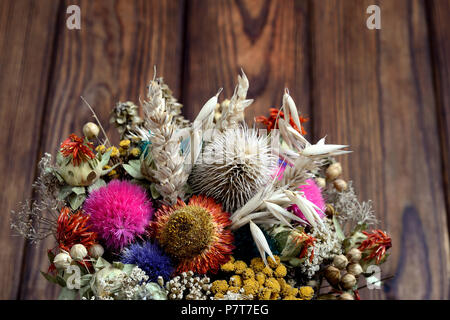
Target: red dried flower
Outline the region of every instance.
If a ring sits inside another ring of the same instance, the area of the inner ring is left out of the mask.
[[[95,155],[93,152],[94,147],[92,143],[85,141],[81,138],[75,135],[76,134],[72,134],[60,145],[60,150],[63,156],[66,157],[73,156],[73,164],[77,167],[80,163],[90,159],[94,159]]]
[[[264,116],[259,116],[255,118],[255,121],[258,122],[263,123],[267,128],[268,132],[269,132],[277,126],[278,126],[278,119],[280,118],[284,118],[284,112],[279,110],[275,108],[269,108],[270,114],[269,118],[268,118]],[[303,135],[307,134],[303,126],[301,125],[301,128],[298,128],[293,119],[291,114],[290,119],[290,125],[297,131]],[[307,122],[310,119],[299,116],[300,125],[301,124]]]
[[[97,233],[89,231],[88,223],[89,215],[85,215],[80,211],[74,213],[67,207],[63,207],[61,211],[57,221],[57,226],[56,239],[60,248],[64,250],[69,251],[72,246],[76,244],[81,244],[89,249],[92,245],[97,243]]]
[[[370,254],[363,260],[370,260],[376,257],[376,264],[379,264],[388,249],[392,247],[391,239],[386,233],[378,229],[371,232],[362,231],[368,237],[361,244],[358,248],[361,252],[366,250],[370,250]]]

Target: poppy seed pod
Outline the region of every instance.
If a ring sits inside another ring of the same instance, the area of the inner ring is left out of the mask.
[[[336,255],[333,260],[333,265],[340,270],[341,270],[345,269],[348,264],[348,259],[343,255]]]
[[[341,300],[354,300],[354,298],[352,294],[345,292],[346,293],[342,293],[339,297],[338,299]]]
[[[361,252],[360,250],[356,248],[352,248],[347,254],[348,261],[353,263],[355,262],[359,262],[361,258]]]
[[[352,289],[356,284],[357,281],[356,280],[355,276],[349,273],[346,273],[341,279],[340,283],[342,287],[346,290]]]
[[[53,261],[54,264],[57,269],[66,269],[71,264],[72,260],[71,256],[67,253],[65,252],[63,252],[56,255]]]
[[[325,277],[329,283],[333,285],[337,285],[341,279],[340,270],[333,266],[328,266],[325,270]]]
[[[98,125],[92,122],[87,122],[83,127],[83,133],[86,138],[90,140],[91,139],[97,137],[99,134],[100,130]]]
[[[326,180],[324,178],[318,177],[320,178],[316,178],[315,180],[318,187],[323,189],[324,188],[326,187]]]
[[[357,263],[353,263],[349,265],[348,264],[347,271],[348,273],[352,274],[356,277],[360,275],[363,271],[361,265]]]
[[[96,259],[102,256],[104,252],[104,248],[99,244],[93,244],[89,249],[89,254],[92,258],[96,258]]]
[[[347,190],[348,185],[347,184],[343,179],[336,179],[333,183],[334,186],[337,191],[342,192],[346,190]]]
[[[342,172],[342,168],[340,163],[338,162],[331,164],[326,170],[326,177],[329,181],[333,181],[334,180],[340,176]]]
[[[88,254],[87,250],[85,246],[81,244],[76,244],[74,245],[73,245],[70,251],[70,254],[72,258],[76,260],[80,260],[84,259],[87,255]]]

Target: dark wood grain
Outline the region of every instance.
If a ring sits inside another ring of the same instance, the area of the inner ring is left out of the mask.
[[[308,46],[307,28],[308,27],[307,1],[210,1],[196,1],[188,1],[187,16],[185,73],[183,91],[183,101],[190,106],[189,116],[192,120],[204,103],[222,87],[224,91],[219,99],[231,98],[241,67],[245,71],[250,83],[248,97],[256,100],[246,111],[246,117],[251,120],[256,115],[266,115],[270,106],[280,106],[284,88],[288,87],[300,111],[305,115],[309,114],[309,99]]]
[[[91,120],[91,115],[80,99],[81,95],[92,105],[111,139],[118,138],[114,135],[115,129],[109,127],[109,112],[116,102],[130,100],[138,103],[140,96],[145,97],[146,86],[153,76],[153,66],[157,65],[159,75],[164,75],[166,81],[178,94],[180,85],[181,71],[182,10],[184,6],[182,1],[140,1],[67,1],[58,14],[64,16],[58,27],[59,32],[56,51],[56,58],[51,79],[49,101],[46,110],[41,151],[54,151],[65,137],[72,133],[80,134],[84,123]],[[27,251],[24,278],[22,284],[21,299],[42,299],[55,298],[58,288],[50,284],[39,274],[39,270],[45,270],[48,266],[46,259],[46,248],[53,247],[50,239],[38,247]],[[81,9],[81,30],[68,30],[65,26],[65,9],[70,4],[78,4]]]
[[[441,141],[442,163],[445,186],[447,210],[447,222],[450,229],[450,37],[450,22],[448,18],[450,15],[450,1],[443,1],[435,0],[426,2],[428,11],[430,42],[433,55],[433,67],[435,83],[437,106],[437,118],[439,126]]]
[[[17,297],[21,272],[22,255],[24,244],[23,239],[14,236],[9,227],[10,211],[18,208],[18,203],[31,196],[31,184],[34,180],[36,159],[39,146],[39,134],[41,127],[41,118],[45,101],[56,17],[56,8],[50,4],[52,0],[35,2],[21,1],[0,1],[0,68],[1,72],[0,81],[0,127],[2,131],[0,138],[0,146],[2,153],[0,160],[0,184],[2,188],[0,195],[0,243],[2,250],[0,250],[0,299],[13,299]]]
[[[328,142],[350,144],[354,153],[349,157],[342,157],[346,177],[352,179],[361,199],[372,199],[382,227],[392,235],[393,248],[391,257],[383,267],[382,277],[396,275],[382,290],[366,290],[365,297],[392,299],[448,299],[448,273],[449,261],[448,236],[440,160],[439,134],[437,126],[426,15],[423,1],[375,1],[381,7],[382,30],[370,30],[366,28],[366,9],[373,1],[312,1],[312,23],[313,117],[314,134],[318,137],[328,134]]]

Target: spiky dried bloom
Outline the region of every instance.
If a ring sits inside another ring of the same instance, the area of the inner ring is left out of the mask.
[[[150,236],[156,239],[166,253],[175,259],[178,263],[176,270],[177,274],[190,270],[196,273],[203,274],[207,272],[217,272],[221,264],[226,263],[233,249],[233,236],[230,230],[226,229],[230,223],[229,214],[223,211],[220,204],[217,204],[213,199],[202,196],[192,196],[187,205],[180,198],[175,206],[170,207],[164,205],[156,212],[154,221],[150,223]]]
[[[372,207],[372,201],[359,202],[354,190],[352,181],[350,181],[346,190],[341,192],[330,186],[324,190],[324,194],[326,201],[332,205],[334,209],[338,213],[337,217],[339,221],[346,230],[351,230],[358,224],[366,224],[367,226],[376,225],[378,222]]]
[[[61,144],[60,149],[61,154],[66,158],[71,156],[74,166],[78,166],[83,162],[87,161],[90,159],[94,159],[95,157],[93,144],[88,141],[87,139],[83,140],[83,138],[79,137],[74,134],[72,134]]]
[[[149,153],[142,163],[141,168],[142,173],[148,180],[156,182],[156,190],[163,196],[164,200],[172,204],[176,203],[177,197],[184,198],[185,186],[188,176],[184,169],[184,158],[181,152],[181,146],[180,139],[174,134],[177,128],[174,122],[174,114],[168,109],[161,85],[158,81],[152,80],[148,89],[148,100],[144,102],[143,106],[145,114],[145,120],[144,127],[151,133],[150,138],[151,145],[149,148]]]
[[[272,154],[267,136],[258,135],[257,131],[243,127],[239,128],[227,130],[218,136],[210,143],[205,148],[202,155],[195,164],[189,179],[189,183],[194,193],[206,195],[215,199],[222,204],[226,211],[232,212],[241,207],[256,194],[258,190],[269,182],[276,167],[277,157]]]
[[[110,117],[110,123],[114,124],[117,129],[118,129],[121,139],[123,139],[131,137],[134,130],[141,125],[142,125],[143,121],[139,116],[139,109],[137,105],[130,101],[125,102],[118,102],[111,112]]]
[[[370,232],[362,231],[363,234],[367,236],[367,239],[362,242],[358,248],[361,252],[366,251],[370,252],[362,259],[370,261],[371,259],[375,259],[376,264],[380,264],[385,256],[387,250],[392,247],[391,239],[386,233],[381,230],[377,229]]]
[[[279,118],[283,118],[284,116],[284,112],[275,108],[269,108],[270,115],[268,118],[264,116],[259,116],[255,118],[255,121],[264,124],[269,132],[277,127],[278,127],[278,122]],[[302,128],[298,128],[291,115],[290,117],[290,121],[289,122],[292,127],[297,131],[303,135],[306,135],[306,132],[303,126],[300,127]],[[302,124],[308,121],[308,119],[301,116],[299,118],[300,124]]]
[[[113,180],[108,184],[93,191],[84,203],[83,208],[85,214],[90,216],[89,223],[91,230],[97,233],[99,238],[103,240],[107,247],[114,250],[120,250],[134,241],[138,237],[145,233],[145,229],[154,212],[151,201],[147,197],[145,189],[139,186],[126,181]]]
[[[249,86],[249,82],[244,72],[242,70],[242,76],[238,74],[238,83],[235,89],[234,93],[229,102],[222,104],[221,114],[220,118],[216,119],[216,129],[223,131],[234,128],[237,128],[244,120],[244,112],[247,107],[250,106],[254,99],[246,99],[247,94]]]
[[[135,243],[124,249],[121,254],[121,262],[127,264],[133,264],[145,271],[150,280],[154,282],[157,281],[158,277],[162,277],[164,280],[168,280],[172,274],[173,268],[171,259],[161,250],[157,244],[147,242],[141,243]]]
[[[83,244],[88,250],[93,245],[97,243],[97,234],[89,230],[88,222],[90,217],[81,213],[81,211],[73,212],[69,209],[71,208],[63,207],[57,221],[56,239],[60,248],[66,251],[70,251],[71,247],[76,244]]]
[[[64,201],[58,198],[59,189],[61,185],[55,174],[56,168],[52,162],[52,156],[46,152],[38,165],[39,175],[32,187],[36,192],[36,196],[37,200],[32,202],[26,202],[22,205],[20,211],[11,211],[11,228],[20,235],[34,243],[44,239],[51,235],[55,235],[57,226],[57,222],[59,210],[64,205]]]

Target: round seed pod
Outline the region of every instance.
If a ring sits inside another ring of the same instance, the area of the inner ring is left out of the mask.
[[[88,253],[86,248],[84,245],[80,244],[77,244],[73,245],[70,251],[70,254],[73,259],[77,260],[81,260],[86,257]]]
[[[331,164],[326,170],[325,175],[326,173],[326,178],[330,181],[332,181],[339,177],[342,173],[342,167],[340,163],[338,162]]]
[[[91,139],[98,136],[100,131],[99,126],[96,124],[92,122],[87,122],[83,127],[83,132],[84,136],[88,139]]]
[[[104,252],[104,248],[99,244],[93,244],[89,249],[89,255],[94,258],[98,258],[102,256]]]
[[[345,292],[346,293],[341,294],[338,299],[339,300],[354,300],[354,298],[352,294]]]
[[[356,248],[352,248],[347,254],[347,259],[348,257],[349,262],[353,263],[355,262],[359,262],[361,259],[361,252],[360,250]]]
[[[346,190],[347,190],[348,185],[347,184],[343,179],[336,179],[333,183],[334,186],[337,191],[342,192]]]
[[[328,217],[332,217],[335,213],[335,211],[334,207],[330,204],[326,204],[326,208],[325,213]]]
[[[346,290],[352,289],[356,284],[357,281],[356,280],[355,276],[349,273],[347,273],[341,278],[340,283],[342,287]]]
[[[340,270],[344,270],[348,264],[348,259],[343,255],[336,255],[333,260],[333,265]]]
[[[326,186],[326,180],[323,178],[320,177],[315,179],[316,183],[319,188],[325,188]]]
[[[63,252],[56,255],[53,261],[54,264],[57,269],[66,269],[71,264],[72,260],[71,256],[67,253],[65,252]]]
[[[349,274],[353,274],[356,277],[360,275],[363,271],[361,265],[358,263],[353,263],[347,266],[347,271]]]
[[[341,279],[340,270],[333,266],[328,266],[325,270],[325,277],[329,283],[333,285],[337,285]]]

